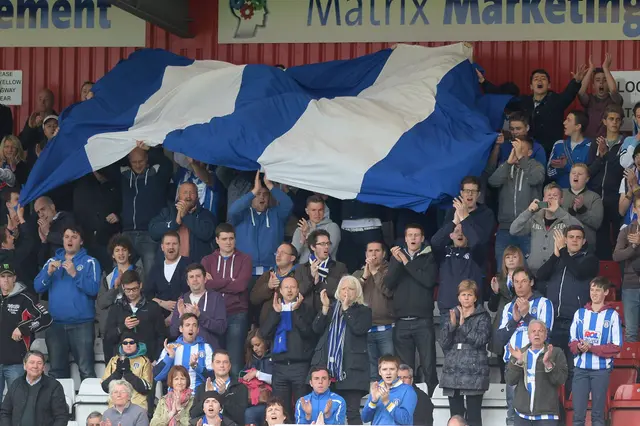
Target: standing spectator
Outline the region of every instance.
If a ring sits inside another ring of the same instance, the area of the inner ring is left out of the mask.
[[[124,233],[128,235],[132,242],[136,252],[141,256],[145,271],[150,277],[157,250],[157,244],[149,233],[148,226],[153,217],[164,207],[168,185],[173,169],[171,161],[165,156],[162,148],[151,148],[142,142],[138,141],[137,146],[128,155],[129,167],[125,168],[120,177],[122,200],[122,211],[120,217]]]
[[[11,109],[8,106],[0,104],[0,140],[6,136],[13,134],[13,118]]]
[[[595,252],[596,243],[596,232],[600,227],[603,215],[603,207],[602,200],[599,195],[594,192],[589,190],[586,185],[589,180],[589,169],[586,164],[578,163],[571,168],[570,179],[570,189],[563,189],[562,207],[578,220],[584,227],[586,235],[586,240],[589,252]]]
[[[360,367],[368,364],[367,347],[367,338],[368,332],[372,325],[372,313],[370,308],[364,304],[362,288],[359,280],[352,276],[345,276],[340,280],[335,295],[335,302],[331,302],[325,289],[321,293],[322,310],[317,314],[312,326],[314,332],[321,336],[311,362],[312,366],[327,367],[331,376],[335,381],[335,388],[346,400],[346,415],[349,424],[361,424],[360,411],[360,402],[369,387],[369,374]]]
[[[307,197],[305,211],[309,218],[309,220],[302,218],[298,221],[298,226],[295,231],[292,239],[292,243],[298,251],[299,255],[299,262],[304,263],[308,262],[311,251],[307,245],[307,241],[309,234],[317,229],[324,229],[329,233],[332,244],[330,251],[331,258],[336,259],[341,236],[339,226],[333,222],[330,218],[325,215],[325,201],[321,196],[315,195]]]
[[[24,125],[19,137],[23,145],[24,150],[28,153],[28,163],[32,166],[37,158],[36,151],[36,146],[45,139],[44,129],[43,126],[45,118],[52,115],[57,116],[53,108],[54,100],[54,93],[49,89],[45,88],[38,92],[34,110],[29,116]]]
[[[543,169],[546,168],[547,160],[544,147],[535,140],[531,139],[529,135],[530,131],[529,117],[521,112],[513,112],[508,117],[508,127],[510,140],[505,140],[503,136],[498,138],[491,154],[489,162],[490,166],[490,170],[495,170],[495,167],[502,164],[508,160],[514,147],[513,143],[517,140],[521,141],[526,139],[530,141],[532,152],[528,157],[535,160],[543,166]],[[492,161],[493,158],[497,159]]]
[[[341,241],[342,245],[341,258],[346,266],[348,271],[354,271],[362,267],[364,263],[364,254],[367,244],[372,241],[383,241],[382,224],[382,219],[385,211],[382,206],[366,203],[354,199],[352,200],[343,200],[340,204],[339,208],[341,215]],[[334,215],[334,219],[338,217],[337,208],[332,210]]]
[[[223,188],[216,178],[215,173],[215,168],[205,163],[176,152],[174,155],[174,162],[179,166],[173,178],[173,180],[178,187],[176,195],[176,201],[179,196],[179,188],[183,183],[190,182],[196,185],[198,204],[210,212],[214,215],[214,226],[217,222],[217,218],[220,212],[222,193]]]
[[[80,100],[83,102],[92,98],[93,96],[92,88],[95,83],[91,81],[85,81],[81,87],[80,96]]]
[[[257,328],[249,332],[245,345],[245,368],[240,374],[239,382],[245,384],[249,390],[249,395],[250,403],[245,412],[245,424],[261,425],[265,417],[265,406],[266,400],[272,392],[272,386],[273,359],[269,349],[269,344],[260,334]]]
[[[398,372],[398,377],[403,383],[411,386],[415,392],[417,397],[417,402],[414,414],[413,424],[417,426],[433,426],[433,416],[434,406],[428,394],[423,391],[417,386],[414,383],[414,374],[412,369],[406,364],[400,364]]]
[[[116,301],[109,309],[104,343],[114,349],[121,340],[122,335],[127,331],[131,332],[137,341],[145,344],[149,358],[155,359],[161,351],[166,334],[162,309],[154,302],[149,300],[142,295],[143,282],[137,271],[129,270],[123,273],[121,280],[121,285],[124,297]],[[110,348],[111,353],[116,352]]]
[[[486,348],[491,338],[491,319],[481,303],[477,305],[479,290],[475,282],[471,280],[463,280],[458,287],[458,295],[459,305],[449,311],[449,315],[443,314],[444,319],[439,341],[444,353],[445,358],[440,385],[444,394],[448,396],[451,415],[465,415],[471,426],[482,426],[482,417],[481,412],[483,395],[489,387],[489,370],[488,357]]]
[[[11,205],[12,201],[6,203],[9,212],[7,225],[0,227],[0,263],[7,263],[12,265],[15,269],[16,275],[20,277],[21,282],[27,287],[30,292],[35,293],[34,288],[33,281],[39,270],[34,254],[34,248],[37,243],[35,235],[36,231],[32,225],[25,220],[25,214],[24,207],[18,206],[14,209]],[[16,194],[11,191],[11,195]]]
[[[553,251],[552,237],[555,230],[563,230],[570,225],[580,225],[579,221],[562,208],[563,196],[562,190],[555,182],[545,185],[543,203],[537,199],[533,200],[529,207],[518,216],[511,225],[510,230],[511,235],[521,236],[530,235],[531,241],[530,245],[531,249],[527,262],[529,268],[535,272],[550,258]]]
[[[240,198],[230,205],[228,215],[229,221],[236,229],[238,249],[251,256],[253,268],[252,274],[256,279],[274,264],[274,254],[277,248],[284,238],[284,227],[293,206],[291,199],[282,190],[275,186],[265,175],[263,187],[259,171],[255,175],[254,185],[251,191]],[[277,203],[277,207],[269,208],[272,196]]]
[[[13,185],[9,185],[6,181],[0,184],[0,190],[7,186],[12,186],[19,189],[26,183],[30,169],[26,163],[26,155],[19,139],[10,134],[0,138],[0,164],[3,169],[7,169],[15,176],[15,182]]]
[[[408,224],[405,230],[405,247],[394,246],[391,250],[392,257],[384,283],[387,288],[394,292],[393,305],[396,324],[394,331],[394,348],[402,362],[408,365],[413,369],[415,365],[415,352],[417,347],[430,396],[432,396],[438,383],[436,368],[435,337],[435,329],[433,321],[433,290],[436,286],[437,274],[437,266],[430,246],[425,243],[424,231],[419,224]]]
[[[367,246],[366,258],[364,268],[355,272],[353,276],[359,279],[361,283],[365,303],[372,310],[372,325],[367,335],[367,347],[370,369],[370,383],[379,381],[377,362],[381,356],[394,353],[393,340],[394,317],[393,310],[393,292],[384,285],[384,279],[388,271],[388,263],[385,258],[386,254],[383,243],[379,242],[370,242]]]
[[[125,380],[113,380],[109,386],[109,397],[112,407],[107,409],[103,415],[103,423],[121,426],[149,426],[149,421],[147,411],[143,408],[132,403],[131,399],[133,394],[133,387]]]
[[[490,186],[500,188],[499,209],[498,216],[499,228],[496,234],[495,252],[498,271],[502,268],[502,256],[505,249],[508,245],[514,245],[520,248],[527,256],[530,251],[530,237],[511,235],[509,231],[510,226],[520,213],[524,212],[532,202],[541,195],[541,187],[545,178],[545,164],[541,164],[532,158],[532,141],[528,136],[524,135],[512,142],[513,146],[506,162],[502,163],[489,178],[488,182]],[[543,155],[545,150],[539,148]]]
[[[253,306],[260,307],[259,324],[261,324],[265,321],[272,303],[274,295],[278,290],[283,279],[287,277],[293,277],[297,266],[296,261],[298,252],[292,244],[288,243],[283,243],[278,248],[276,252],[276,265],[259,277],[250,294],[250,301]]]
[[[152,370],[152,363],[146,355],[147,353],[146,345],[136,339],[134,334],[130,332],[126,332],[122,334],[117,354],[108,360],[102,379],[102,389],[108,394],[110,383],[115,380],[126,380],[133,388],[132,402],[148,411],[147,396],[152,388],[153,383]]]
[[[606,130],[604,121],[606,108],[610,106],[623,106],[623,101],[622,96],[618,93],[616,81],[612,74],[610,69],[612,60],[612,56],[607,52],[601,68],[596,68],[589,57],[589,67],[581,83],[581,87],[578,93],[578,98],[588,116],[590,125],[585,130],[585,136],[593,140],[597,138],[605,135]],[[587,93],[589,86],[593,82],[591,95]]]
[[[99,292],[101,271],[96,259],[88,256],[83,246],[82,232],[78,227],[70,226],[64,230],[64,248],[57,250],[55,256],[47,261],[34,282],[35,290],[40,294],[49,293],[49,310],[54,321],[51,327],[47,330],[45,338],[51,367],[49,374],[55,378],[70,378],[70,366],[68,359],[70,350],[79,369],[81,380],[95,377],[94,362],[94,346],[95,298]]]
[[[219,248],[201,260],[206,272],[206,288],[221,293],[225,301],[227,320],[227,330],[225,336],[226,347],[230,354],[233,370],[232,375],[236,378],[243,364],[243,349],[249,322],[248,310],[249,306],[248,296],[250,279],[252,274],[251,259],[247,254],[236,250],[236,235],[233,226],[227,223],[222,223],[216,227],[216,242]]]
[[[195,314],[198,318],[199,327],[198,336],[202,337],[212,348],[215,351],[221,347],[220,341],[222,341],[227,325],[226,311],[224,298],[217,292],[205,289],[205,270],[203,266],[199,264],[190,264],[186,270],[187,281],[190,291],[181,296],[177,303],[171,318],[170,335],[176,337],[180,334],[179,329],[181,316],[187,313]]]
[[[38,217],[37,223],[38,229],[38,234],[41,244],[39,251],[38,263],[43,264],[49,258],[55,256],[57,250],[63,247],[63,234],[68,227],[75,224],[75,219],[71,213],[63,211],[58,212],[54,203],[49,197],[44,196],[38,198],[34,204],[34,209]]]
[[[620,165],[624,168],[628,168],[634,166],[634,156],[633,154],[639,142],[640,138],[638,135],[638,130],[640,127],[640,101],[634,104],[632,111],[633,113],[632,121],[633,127],[633,135],[625,138],[624,139],[620,152]]]
[[[170,389],[168,393],[160,399],[153,415],[150,426],[163,426],[167,425],[178,426],[185,426],[189,425],[190,413],[194,403],[193,392],[191,388],[190,377],[184,366],[176,365],[171,368],[168,374],[168,382]]]
[[[382,378],[382,381],[371,384],[369,396],[362,411],[361,418],[364,423],[370,423],[373,425],[414,425],[413,418],[417,401],[417,397],[415,392],[411,386],[404,383],[398,379],[399,360],[396,356],[387,355],[380,357],[379,364],[379,373]]]
[[[632,207],[633,200],[638,197],[640,189],[640,145],[634,148],[632,156],[633,160],[631,167],[624,170],[619,189],[619,196],[618,213],[623,217],[622,222],[623,223],[622,227],[629,225],[632,221],[637,219],[637,218]],[[638,111],[640,111],[640,102],[639,107]]]
[[[271,343],[273,363],[273,394],[282,398],[286,403],[285,411],[293,416],[294,411],[291,402],[296,401],[307,393],[307,386],[306,379],[309,369],[309,364],[313,353],[316,336],[312,329],[315,312],[303,303],[304,297],[300,294],[298,284],[295,278],[287,277],[282,281],[278,293],[274,295],[272,308],[266,320],[260,327],[260,334]]]
[[[0,424],[10,426],[36,425],[41,426],[66,426],[69,419],[69,410],[62,385],[56,380],[44,374],[45,362],[45,355],[38,351],[28,351],[24,357],[24,367],[25,375],[15,380],[7,392],[0,409]]]
[[[624,169],[620,163],[622,152],[622,142],[623,138],[620,133],[624,112],[620,105],[608,105],[604,111],[603,122],[606,128],[606,136],[599,136],[591,146],[588,160],[590,179],[589,184],[592,190],[602,198],[603,206],[603,221],[596,234],[596,254],[600,260],[612,260],[612,248],[619,232],[621,219],[618,209],[619,197],[618,193],[620,183],[623,178]]]
[[[636,218],[631,224],[620,231],[615,249],[613,253],[613,260],[617,262],[624,262],[624,272],[622,286],[622,299],[624,311],[625,335],[624,341],[629,342],[638,342],[638,329],[640,324],[640,225]],[[640,213],[640,198],[635,198],[633,209],[636,216]]]
[[[320,293],[325,289],[332,300],[335,293],[340,279],[348,273],[347,267],[342,263],[330,257],[330,249],[332,245],[329,232],[320,228],[319,230],[311,232],[307,240],[307,245],[311,251],[308,262],[299,266],[295,273],[295,277],[300,286],[300,291],[306,299],[307,306],[317,312],[322,308]]]
[[[591,139],[585,138],[583,134],[589,123],[589,119],[585,112],[578,110],[573,110],[568,114],[564,123],[566,139],[557,141],[554,145],[550,156],[547,170],[547,174],[549,178],[565,189],[570,187],[569,178],[570,172],[574,164],[583,163],[587,163],[591,143]]]
[[[198,261],[211,252],[211,243],[214,235],[215,225],[215,216],[210,211],[203,208],[199,203],[197,186],[193,183],[187,182],[180,185],[178,192],[178,200],[174,206],[166,207],[161,210],[159,214],[152,219],[149,224],[149,234],[156,241],[160,241],[167,231],[176,231],[180,236],[180,256],[189,258]]]
[[[619,353],[623,342],[621,323],[618,314],[613,306],[606,304],[605,299],[608,294],[611,283],[605,277],[596,277],[590,283],[590,294],[591,302],[586,304],[585,308],[580,308],[574,315],[570,333],[570,349],[574,356],[573,361],[575,366],[573,384],[574,423],[584,426],[589,398],[592,402],[591,417],[593,425],[604,426],[605,422],[605,411],[609,382],[609,378],[613,365],[613,357]]]
[[[299,399],[296,403],[296,409],[295,414],[296,420],[296,424],[312,424],[316,423],[319,415],[322,414],[326,425],[345,425],[347,420],[346,413],[347,405],[342,396],[330,390],[330,372],[326,367],[320,366],[312,367],[309,375],[311,379],[309,383],[313,390],[311,393]],[[349,422],[348,424],[362,424]]]
[[[13,382],[24,373],[22,361],[35,337],[35,333],[46,329],[51,325],[52,319],[45,307],[26,291],[26,287],[21,283],[16,281],[16,274],[11,264],[0,264],[0,338],[2,349],[0,353],[0,397],[4,395],[5,383],[9,389]]]
[[[567,362],[563,351],[545,343],[547,338],[547,330],[544,322],[537,320],[532,320],[528,328],[529,344],[521,349],[511,349],[511,357],[507,367],[506,379],[508,385],[515,385],[514,407],[516,411],[515,426],[526,426],[530,425],[545,426],[557,426],[561,408],[558,396],[558,390],[567,379]]]

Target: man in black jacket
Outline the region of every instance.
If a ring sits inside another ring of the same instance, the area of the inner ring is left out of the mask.
[[[433,416],[434,406],[429,396],[424,391],[414,384],[414,377],[413,370],[407,364],[401,364],[398,368],[398,378],[405,384],[412,386],[417,396],[417,401],[416,408],[413,414],[413,426],[433,426]]]
[[[46,308],[39,303],[35,297],[27,293],[26,288],[22,283],[16,281],[16,275],[11,265],[3,262],[0,266],[0,339],[0,368],[3,377],[0,381],[0,396],[4,391],[5,379],[8,387],[19,377],[23,374],[22,360],[34,339],[35,333],[45,329],[52,323],[52,319]]]
[[[35,230],[32,225],[24,220],[24,207],[19,207],[16,211],[15,215],[9,214],[10,218],[7,225],[0,227],[0,264],[11,264],[20,280],[30,291],[35,294],[33,281],[39,271],[37,261],[35,250],[37,246],[37,241],[35,235]]]
[[[192,419],[204,416],[203,405],[205,398],[205,392],[214,392],[220,395],[220,401],[224,412],[224,416],[239,425],[245,425],[245,411],[248,406],[248,392],[247,387],[236,379],[230,377],[231,367],[231,362],[228,352],[224,350],[219,349],[214,352],[212,357],[213,377],[207,378],[206,382],[198,386],[196,389],[194,400],[189,414]]]
[[[105,345],[109,345],[113,350],[109,353],[114,353],[123,333],[128,330],[132,332],[137,341],[145,343],[149,359],[157,359],[164,346],[163,342],[166,337],[166,331],[162,310],[155,302],[147,300],[141,293],[143,283],[137,271],[129,270],[122,273],[121,284],[125,297],[117,301],[110,307],[107,319],[106,332],[104,340]]]
[[[0,141],[6,136],[13,134],[13,118],[11,109],[7,106],[0,104]]]
[[[37,199],[34,204],[34,209],[37,215],[37,229],[41,244],[38,256],[38,264],[43,266],[47,259],[54,257],[57,249],[62,248],[63,244],[63,235],[66,229],[75,224],[75,219],[71,213],[63,211],[57,211],[56,206],[50,197],[44,196]]]
[[[315,313],[312,308],[303,303],[304,298],[299,291],[298,282],[292,277],[285,277],[280,285],[279,291],[274,294],[273,304],[266,319],[260,328],[260,333],[264,339],[271,342],[273,364],[273,395],[282,398],[286,405],[285,409],[288,413],[288,418],[294,418],[294,407],[292,402],[296,401],[308,393],[307,376],[317,337],[311,328]]]
[[[45,360],[44,354],[38,351],[29,351],[24,358],[24,368],[26,375],[14,381],[7,393],[0,409],[0,426],[24,426],[28,425],[47,426],[66,426],[69,419],[69,410],[62,385],[56,380],[44,374]]]
[[[435,329],[433,321],[433,311],[434,307],[433,294],[438,274],[436,262],[430,246],[425,243],[424,231],[421,226],[416,224],[408,224],[405,230],[405,247],[394,246],[391,250],[392,257],[387,275],[384,280],[384,285],[394,292],[393,307],[396,320],[396,325],[394,329],[394,348],[404,364],[415,367],[415,351],[417,347],[426,382],[431,397],[438,383],[436,368]]]

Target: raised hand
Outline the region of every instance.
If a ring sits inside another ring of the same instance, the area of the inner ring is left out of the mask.
[[[262,188],[262,184],[260,178],[260,173],[259,169],[256,173],[254,181],[254,187],[253,187],[251,192],[256,196],[261,188]]]
[[[270,278],[268,282],[268,288],[274,290],[280,287],[280,282],[276,275],[274,271],[270,271]]]
[[[456,310],[454,309],[450,309],[452,310],[449,310],[450,317],[450,321],[453,326],[456,326],[457,324]]]
[[[378,382],[372,382],[370,386],[370,393],[371,401],[376,404],[380,397],[379,384]]]
[[[511,355],[512,356],[519,362],[522,362],[523,358],[523,354],[521,350],[520,349],[516,349],[511,346],[509,348]]]
[[[499,282],[497,278],[497,277],[494,276],[491,281],[491,287],[494,294],[498,294],[499,292]]]
[[[326,289],[323,289],[320,293],[321,302],[323,307],[329,308],[331,303]]]
[[[277,292],[274,293],[273,303],[272,305],[275,312],[277,313],[281,313],[282,311],[282,306]]]
[[[299,293],[296,301],[292,308],[293,311],[297,310],[302,304],[304,300],[303,294]]]
[[[551,359],[551,355],[553,351],[553,345],[549,344],[543,358],[543,362],[545,365],[545,366],[549,368],[550,367],[549,364],[551,364],[550,359]]]
[[[573,80],[574,78],[577,82],[581,82],[585,75],[587,71],[587,67],[584,63],[577,68],[576,72],[571,73]]]
[[[303,398],[300,398],[299,402],[301,407],[305,414],[307,419],[311,420],[312,410],[312,406],[310,401]]]

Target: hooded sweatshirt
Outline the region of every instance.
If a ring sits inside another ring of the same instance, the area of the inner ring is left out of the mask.
[[[306,414],[303,409],[300,398],[296,403],[295,408],[295,416],[296,424],[311,424],[316,421],[320,413],[325,411],[326,404],[330,399],[332,403],[329,416],[325,416],[324,421],[327,425],[346,425],[346,402],[341,396],[327,389],[323,394],[318,394],[314,391],[302,398],[311,403],[312,411],[310,420],[306,418]]]
[[[579,143],[571,150],[571,139],[559,140],[554,144],[551,153],[547,170],[547,174],[550,179],[557,182],[563,188],[570,188],[569,177],[570,172],[573,165],[579,163],[587,163],[591,144],[591,139],[585,137],[582,142]],[[563,155],[568,159],[564,168],[555,168],[551,166],[551,160],[560,159]]]
[[[628,240],[629,233],[637,231],[640,227],[637,221],[633,221],[630,225],[621,229],[618,235],[617,241],[613,255],[613,261],[618,262],[624,262],[624,271],[622,285],[623,289],[636,289],[640,288],[640,279],[639,275],[640,269],[640,245],[635,247]]]
[[[623,331],[618,313],[612,305],[605,303],[598,313],[592,310],[592,302],[581,308],[574,315],[573,322],[570,329],[570,340],[569,347],[574,356],[573,360],[575,367],[590,370],[605,370],[613,367],[613,357],[620,352],[623,341]],[[586,352],[579,351],[578,346],[581,340],[591,344],[590,349]]]
[[[586,239],[590,247],[595,248],[597,231],[600,227],[603,217],[603,202],[600,196],[594,192],[589,190],[586,187],[576,195],[571,189],[563,189],[563,196],[562,207],[578,220],[584,227]],[[583,196],[583,206],[576,211],[573,207],[574,200],[579,196]]]
[[[197,335],[193,343],[186,343],[182,335],[172,344],[176,345],[174,358],[170,357],[164,348],[153,369],[154,381],[167,381],[169,370],[175,365],[180,365],[186,368],[189,373],[191,384],[190,388],[193,390],[201,384],[205,383],[207,377],[213,374],[212,370],[208,368],[213,355],[213,351],[210,345],[201,337]],[[190,367],[190,358],[192,354],[198,354],[198,361],[195,368]]]
[[[248,311],[248,285],[252,275],[252,262],[250,257],[246,254],[237,250],[231,255],[227,257],[221,256],[219,248],[211,254],[202,258],[202,264],[207,272],[213,277],[205,283],[208,290],[214,290],[220,293],[225,300],[226,312],[227,316]]]
[[[212,348],[214,351],[222,347],[219,342],[224,336],[227,326],[227,318],[224,298],[218,292],[209,290],[204,293],[200,298],[197,303],[200,313],[198,320],[199,327],[198,336],[202,337]],[[171,318],[170,329],[170,336],[179,336],[180,320],[177,305]],[[191,291],[181,296],[185,304],[191,304]]]
[[[55,256],[46,262],[34,282],[35,289],[38,294],[49,293],[49,310],[54,321],[63,324],[77,324],[95,321],[95,301],[100,285],[101,271],[99,263],[82,248],[73,256],[72,261],[76,270],[76,277],[71,277],[62,266],[56,269],[50,277],[47,270],[50,263],[57,260],[63,263],[65,259],[65,248],[57,249]]]
[[[588,159],[590,177],[589,182],[589,187],[600,196],[605,204],[613,204],[617,205],[619,198],[619,189],[620,183],[623,178],[624,169],[620,163],[621,155],[624,153],[622,149],[622,136],[620,136],[617,142],[610,146],[608,152],[603,156],[597,155],[597,143],[592,143],[589,154],[589,161]]]
[[[314,228],[309,230],[309,233],[315,230],[323,229],[329,232],[331,244],[330,253],[330,257],[333,259],[337,259],[337,254],[341,237],[341,232],[339,226],[328,217],[325,216]],[[299,263],[307,263],[310,255],[310,250],[306,242],[301,242],[300,239],[301,232],[300,228],[296,228],[292,238],[292,243],[298,252],[299,256]]]

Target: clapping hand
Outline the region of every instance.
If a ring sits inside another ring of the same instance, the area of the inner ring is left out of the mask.
[[[274,292],[273,305],[272,303],[273,308],[276,313],[281,313],[282,311],[282,305],[280,301],[279,296],[277,292]]]
[[[523,358],[523,354],[521,350],[519,349],[517,349],[513,348],[510,344],[509,348],[511,356],[513,356],[518,362],[522,362]]]
[[[552,352],[553,352],[553,345],[549,344],[545,352],[543,359],[543,363],[544,363],[546,368],[549,369],[553,367],[553,366],[550,360]]]

